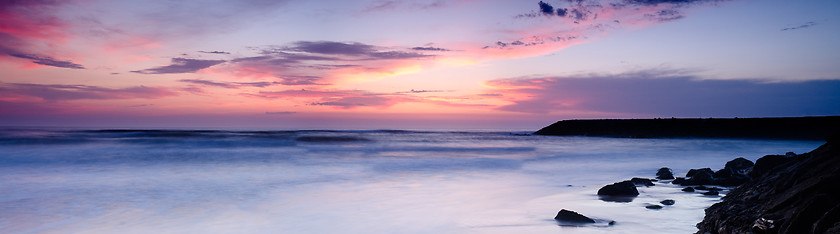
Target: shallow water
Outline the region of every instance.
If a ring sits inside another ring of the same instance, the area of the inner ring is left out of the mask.
[[[680,187],[662,183],[652,187],[640,187],[641,196],[628,203],[604,202],[594,194],[603,185],[635,177],[653,177],[658,168],[668,166],[679,176],[691,168],[710,167],[718,170],[727,161],[739,156],[752,160],[767,154],[802,153],[815,149],[822,142],[709,139],[630,139],[536,136],[518,132],[326,131],[194,131],[78,130],[4,129],[0,134],[0,233],[326,233],[621,233],[693,233],[703,216],[703,209],[721,198],[679,191]],[[595,225],[561,226],[551,218],[561,209],[573,210],[602,221]],[[676,204],[660,210],[648,210],[643,206],[674,198]],[[612,219],[617,225],[605,225]]]

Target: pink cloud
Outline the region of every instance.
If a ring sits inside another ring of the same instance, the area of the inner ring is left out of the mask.
[[[119,99],[133,99],[137,98],[144,99],[152,99],[170,96],[175,96],[178,94],[166,88],[160,87],[154,87],[138,86],[123,88],[105,88],[96,86],[80,85],[58,85],[36,84],[0,83],[0,100],[12,100],[32,98],[37,98],[48,102],[78,100],[96,100]]]

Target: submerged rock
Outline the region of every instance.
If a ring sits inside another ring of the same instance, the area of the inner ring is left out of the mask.
[[[663,167],[658,170],[656,174],[657,177],[655,178],[660,179],[675,179],[675,178],[671,169],[666,167]]]
[[[695,192],[695,189],[691,187],[686,187],[682,189],[682,191],[687,192]]]
[[[675,201],[670,199],[667,199],[660,202],[660,203],[664,205],[674,205],[675,203]]]
[[[663,207],[664,206],[656,205],[647,205],[646,208],[649,209],[662,209]]]
[[[595,223],[595,220],[580,214],[576,212],[564,209],[561,209],[558,213],[554,218],[554,219],[562,222],[575,223]]]
[[[634,183],[630,181],[623,181],[613,184],[607,185],[598,190],[597,194],[604,196],[638,196],[639,194]]]

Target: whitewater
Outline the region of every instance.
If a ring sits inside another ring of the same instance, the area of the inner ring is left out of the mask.
[[[540,136],[524,132],[478,131],[415,131],[393,130],[349,131],[311,130],[281,131],[87,129],[0,128],[0,233],[558,233],[694,233],[697,229],[693,226],[703,218],[703,209],[718,201],[721,197],[682,192],[681,187],[659,182],[653,187],[639,187],[641,195],[630,202],[601,201],[595,192],[602,186],[634,177],[652,178],[659,167],[671,167],[679,177],[692,168],[721,169],[725,162],[738,157],[754,160],[768,154],[805,153],[819,146],[823,142],[731,139],[646,139]],[[552,219],[559,209],[573,210],[601,221],[616,221],[615,225],[561,226]],[[657,211],[644,208],[665,199],[673,199],[677,203]]]

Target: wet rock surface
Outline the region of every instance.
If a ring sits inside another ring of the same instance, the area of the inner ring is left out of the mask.
[[[558,212],[554,219],[561,222],[574,223],[578,223],[582,224],[587,223],[595,223],[595,220],[580,214],[576,212],[564,209],[563,209]]]
[[[671,169],[666,167],[663,167],[658,170],[656,174],[657,177],[655,178],[664,180],[671,179],[675,179],[675,178]]]
[[[799,155],[769,155],[758,159],[748,173],[752,180],[730,191],[722,201],[706,209],[706,215],[703,221],[697,224],[700,233],[840,233],[840,171],[840,143],[836,134],[827,139],[827,143],[811,152]]]
[[[603,196],[629,196],[634,197],[640,195],[634,183],[630,181],[623,181],[613,184],[607,185],[598,190],[597,194]]]

